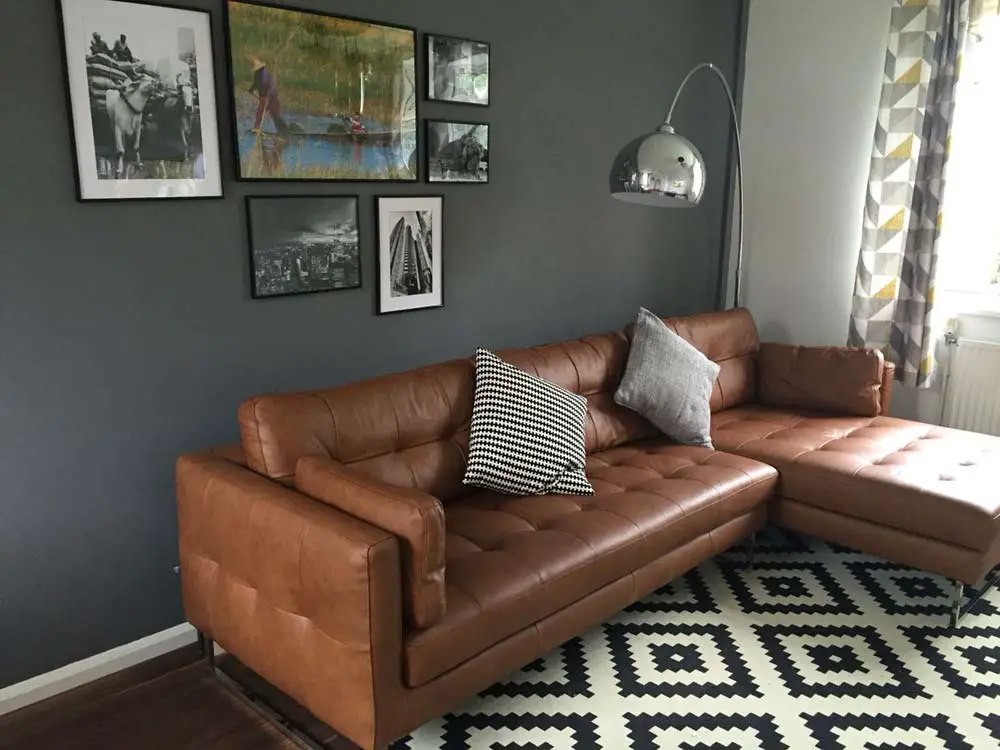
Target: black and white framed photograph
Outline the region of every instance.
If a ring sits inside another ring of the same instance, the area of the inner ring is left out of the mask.
[[[427,181],[433,183],[454,183],[485,184],[489,183],[489,124],[451,121],[428,120],[426,124],[427,164]]]
[[[85,200],[217,198],[223,195],[210,12],[172,6],[123,0],[60,0],[66,73],[75,150],[78,199]]]
[[[443,197],[377,197],[378,259],[379,276],[378,291],[378,314],[384,314],[439,307],[443,307],[442,243]]]
[[[297,196],[259,197],[249,196],[247,200],[251,263],[252,295],[255,299],[359,288],[362,284],[359,233],[359,209],[357,196]]]
[[[488,43],[434,34],[427,34],[427,95],[429,100],[434,101],[490,106],[490,47]]]

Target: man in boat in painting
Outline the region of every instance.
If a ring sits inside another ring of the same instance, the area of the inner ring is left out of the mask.
[[[257,96],[258,104],[254,124],[252,130],[253,134],[260,134],[263,120],[265,114],[270,114],[278,136],[286,139],[288,132],[288,126],[282,115],[282,109],[276,79],[268,69],[266,63],[255,57],[252,60],[254,75],[249,92]]]

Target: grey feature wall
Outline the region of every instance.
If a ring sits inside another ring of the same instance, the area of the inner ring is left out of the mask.
[[[298,4],[492,42],[492,107],[485,109],[421,102],[421,116],[487,120],[491,126],[491,184],[487,187],[360,184],[236,184],[228,104],[221,110],[226,198],[220,201],[77,204],[75,194],[55,3],[47,0],[4,0],[0,5],[0,57],[4,65],[3,173],[0,190],[0,686],[5,686],[183,622],[177,577],[173,463],[179,453],[237,441],[236,406],[258,392],[327,386],[473,353],[475,346],[500,347],[535,344],[623,327],[642,304],[666,314],[692,313],[713,307],[722,242],[728,126],[726,105],[711,81],[688,90],[676,123],[699,142],[714,177],[699,211],[666,211],[621,204],[607,196],[607,171],[619,145],[659,123],[684,72],[708,59],[736,75],[739,0],[434,0],[298,0]],[[243,196],[294,193],[361,194],[364,289],[259,302],[250,300]],[[385,317],[374,317],[374,195],[444,193],[446,308]],[[222,4],[211,0],[190,0],[186,5],[213,11],[219,101],[227,103]]]

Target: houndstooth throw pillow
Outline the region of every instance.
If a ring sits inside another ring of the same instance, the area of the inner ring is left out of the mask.
[[[594,495],[594,491],[585,474],[586,455],[584,426],[587,414],[587,403],[585,398],[516,368],[485,349],[478,349],[476,355],[476,378],[468,460],[464,483],[515,496],[553,494]]]

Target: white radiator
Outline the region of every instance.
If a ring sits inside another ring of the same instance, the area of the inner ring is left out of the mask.
[[[945,396],[944,411],[944,422],[945,426],[1000,436],[1000,342],[991,342],[962,339],[957,344],[951,346],[951,358]]]

